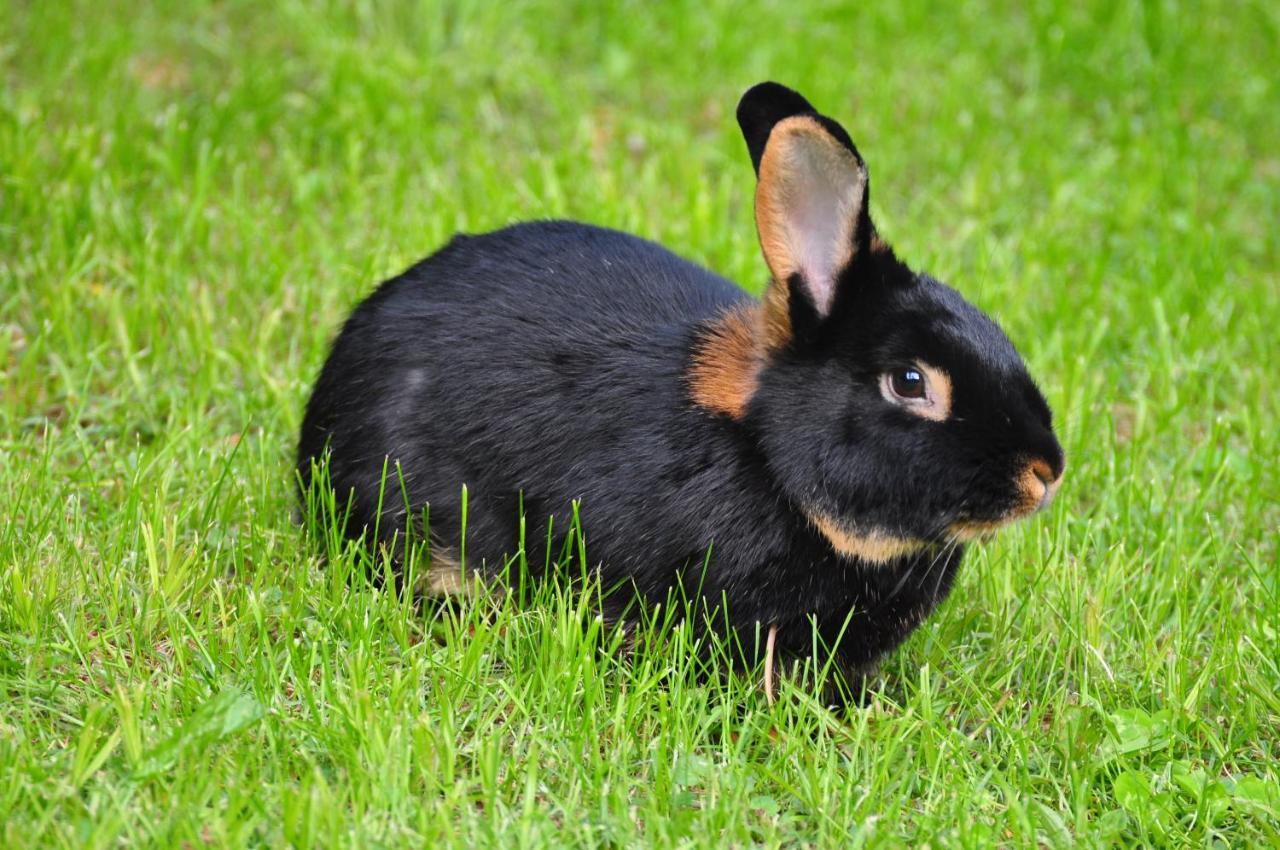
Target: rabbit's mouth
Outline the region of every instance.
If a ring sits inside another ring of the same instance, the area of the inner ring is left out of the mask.
[[[1052,501],[1061,485],[1063,477],[1061,469],[1056,472],[1044,461],[1037,458],[1025,463],[1014,482],[1016,494],[1013,507],[1004,514],[994,519],[964,519],[951,524],[948,528],[948,533],[953,539],[963,542],[989,537],[1002,528],[1018,520],[1032,515],[1046,508]]]

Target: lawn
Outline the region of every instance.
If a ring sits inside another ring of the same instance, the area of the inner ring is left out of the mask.
[[[634,3],[149,3],[6,0],[0,21],[0,846],[662,846],[707,847],[1280,845],[1280,397],[1271,382],[1280,364],[1280,9],[1274,2],[918,3]],[[351,554],[323,560],[294,518],[292,452],[307,390],[346,311],[378,283],[462,231],[482,231],[527,218],[569,217],[641,233],[759,292],[766,280],[752,221],[753,176],[732,112],[742,90],[769,77],[796,87],[847,126],[871,166],[873,214],[902,257],[952,283],[1005,325],[1054,407],[1070,470],[1052,510],[972,551],[951,600],[884,665],[868,706],[834,714],[794,687],[771,708],[751,680],[698,677],[678,628],[662,650],[628,657],[578,600],[551,587],[523,607],[510,598],[424,611],[353,576]]]

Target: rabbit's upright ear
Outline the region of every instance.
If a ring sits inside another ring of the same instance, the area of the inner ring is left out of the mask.
[[[815,328],[830,314],[843,281],[856,260],[870,251],[873,230],[868,211],[868,177],[865,164],[842,126],[820,114],[799,94],[777,83],[767,82],[752,87],[740,101],[736,114],[758,176],[754,210],[761,246],[774,280],[765,298],[765,325],[769,346],[777,349],[791,340],[798,323]]]

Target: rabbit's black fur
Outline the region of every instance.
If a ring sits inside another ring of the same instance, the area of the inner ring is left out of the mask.
[[[405,495],[411,516],[428,506],[432,536],[457,552],[462,485],[468,487],[467,565],[494,571],[516,549],[523,503],[530,564],[542,564],[548,515],[561,530],[578,499],[591,562],[599,562],[604,585],[631,584],[647,599],[661,601],[678,581],[724,607],[749,647],[761,627],[777,626],[778,651],[796,658],[811,653],[815,627],[847,671],[862,670],[901,641],[948,594],[967,539],[1047,503],[1064,468],[1046,404],[1001,329],[953,290],[904,266],[876,233],[868,215],[866,169],[845,132],[792,91],[766,82],[745,94],[738,115],[760,178],[756,215],[773,282],[763,302],[653,243],[614,231],[568,222],[526,223],[481,236],[458,236],[437,253],[386,283],[357,308],[337,339],[307,407],[299,449],[299,471],[306,487],[316,463],[328,458],[330,483],[353,507],[345,532],[389,542],[405,530]],[[923,401],[897,397],[891,376],[913,366],[934,395]],[[392,470],[377,515],[386,464]]]

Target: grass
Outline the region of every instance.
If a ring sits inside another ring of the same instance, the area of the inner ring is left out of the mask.
[[[1280,845],[1280,621],[1277,349],[1280,194],[1280,17],[1272,2],[862,4],[592,3],[8,2],[0,6],[0,845],[11,846],[902,846]],[[1071,470],[1053,511],[972,553],[954,597],[886,664],[870,707],[833,715],[793,688],[771,709],[749,680],[710,686],[691,673],[678,629],[663,650],[627,660],[575,599],[551,586],[525,607],[494,599],[454,612],[421,612],[350,577],[350,556],[326,567],[292,519],[291,451],[308,386],[344,313],[379,281],[439,246],[451,233],[551,215],[583,219],[648,235],[758,291],[765,279],[751,220],[752,175],[731,117],[739,92],[764,77],[789,82],[846,123],[871,165],[874,214],[903,257],[953,283],[1001,321],[1024,352],[1056,410]]]

